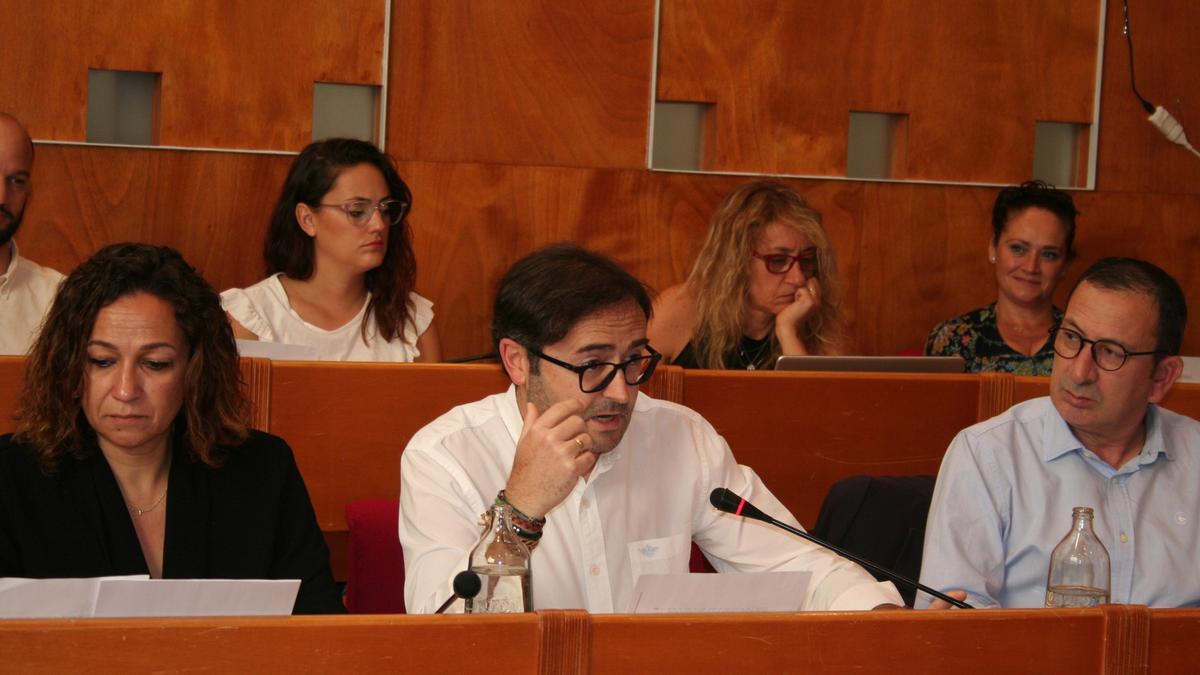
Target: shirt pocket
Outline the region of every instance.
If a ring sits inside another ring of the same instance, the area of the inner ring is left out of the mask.
[[[687,533],[665,537],[635,541],[628,544],[628,552],[634,584],[642,574],[687,573],[690,559],[690,537]]]

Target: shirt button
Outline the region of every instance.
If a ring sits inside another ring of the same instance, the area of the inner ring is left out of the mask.
[[[1119,536],[1120,541],[1123,543],[1127,543],[1128,541],[1128,537],[1126,533],[1125,532],[1121,532]]]
[[[591,505],[588,499],[585,498],[580,501],[580,508],[584,510],[589,509]]]
[[[1120,483],[1119,482],[1119,478],[1115,476],[1111,478],[1111,482],[1114,484]]]
[[[599,576],[601,571],[598,565],[593,564],[590,567],[589,571],[592,576]]]

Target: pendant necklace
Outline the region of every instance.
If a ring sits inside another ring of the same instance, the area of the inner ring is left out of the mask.
[[[769,339],[763,342],[756,351],[752,359],[745,349],[745,339],[739,346],[739,353],[746,370],[757,370],[757,364],[769,346],[770,342]]]
[[[162,503],[166,496],[167,492],[167,488],[164,488],[163,493],[149,506],[145,508],[140,508],[130,505],[127,501],[127,505],[130,511],[139,517],[154,510]]]

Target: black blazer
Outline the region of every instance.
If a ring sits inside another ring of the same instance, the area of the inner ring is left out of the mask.
[[[339,613],[345,610],[331,572],[328,550],[317,523],[313,508],[291,450],[281,438],[253,430],[245,443],[228,451],[226,462],[215,470],[193,458],[181,436],[177,435],[169,475],[163,563],[163,578],[298,579],[302,581],[293,613]],[[132,521],[110,467],[93,441],[87,459],[64,458],[54,476],[44,475],[29,447],[14,441],[11,435],[0,436],[0,576],[39,578],[90,577],[149,573]]]

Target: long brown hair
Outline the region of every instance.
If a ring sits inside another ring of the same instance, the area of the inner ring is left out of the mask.
[[[209,467],[221,465],[220,447],[239,444],[247,435],[248,405],[240,386],[239,360],[234,338],[216,292],[173,248],[127,243],[107,246],[75,269],[63,282],[28,358],[23,388],[17,402],[18,429],[16,438],[32,447],[44,472],[52,473],[67,454],[81,459],[87,456],[94,434],[82,409],[88,343],[99,311],[119,299],[143,291],[171,305],[188,347],[184,400],[174,423],[194,455]]]
[[[272,214],[264,247],[267,276],[280,272],[293,279],[306,280],[313,275],[315,255],[313,239],[302,230],[296,220],[296,205],[303,203],[315,208],[332,188],[341,171],[362,164],[367,164],[379,169],[387,184],[390,198],[405,202],[411,210],[412,194],[405,182],[401,179],[390,158],[370,143],[355,139],[333,138],[312,143],[301,152],[290,169]],[[364,284],[371,295],[361,328],[362,341],[367,344],[370,321],[375,321],[380,338],[388,342],[403,334],[404,326],[413,322],[409,297],[416,280],[416,261],[406,214],[400,224],[391,228],[382,265],[365,273]]]
[[[817,276],[821,283],[820,306],[805,322],[801,338],[807,350],[814,355],[833,351],[841,337],[840,313],[841,289],[838,279],[835,254],[821,222],[821,214],[797,193],[774,181],[755,181],[743,185],[729,195],[713,215],[707,237],[687,282],[697,293],[697,322],[693,330],[692,341],[698,363],[702,368],[721,369],[728,367],[724,356],[736,350],[742,340],[748,302],[749,268],[756,245],[768,225],[778,223],[792,227],[809,238],[817,250],[818,266]],[[772,360],[780,354],[780,348],[772,330],[769,339]]]

